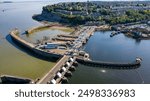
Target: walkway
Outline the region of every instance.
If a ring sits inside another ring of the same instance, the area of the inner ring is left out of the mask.
[[[73,54],[70,54],[70,51],[69,53],[65,53],[68,55],[64,55],[57,63],[42,79],[41,77],[41,81],[40,79],[38,83],[37,81],[37,84],[45,84],[52,80],[62,67],[72,55]],[[77,39],[75,39],[75,41],[73,43],[72,50],[71,52],[75,52],[75,51],[77,52],[81,51],[79,49],[83,44],[83,42],[87,40],[88,38],[89,40],[89,38],[93,32],[95,28],[93,27],[84,27],[85,30],[84,31],[80,31],[80,33]],[[60,78],[56,80],[56,83],[60,83],[61,79],[62,78]],[[62,75],[63,78],[65,74],[65,73],[64,71],[61,75]],[[68,72],[69,67],[65,68],[67,69]],[[81,30],[83,30],[82,28]],[[72,65],[71,63],[70,65]]]
[[[49,81],[53,79],[55,75],[58,71],[60,68],[61,70],[62,65],[69,59],[69,56],[64,55],[57,63],[43,78],[40,79],[42,80],[38,80],[40,81],[36,83],[39,84],[45,84]]]

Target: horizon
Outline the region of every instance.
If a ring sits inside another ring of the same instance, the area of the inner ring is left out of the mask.
[[[86,0],[60,0],[62,1],[58,0],[20,0],[22,1],[18,0],[0,0],[0,2],[8,1],[17,2],[24,2],[37,1],[42,1],[40,2],[44,1],[55,2],[53,1],[58,2],[60,1],[61,2],[70,2],[68,1],[72,2],[77,1],[75,2],[88,1]],[[88,0],[91,1],[150,1],[150,0]]]

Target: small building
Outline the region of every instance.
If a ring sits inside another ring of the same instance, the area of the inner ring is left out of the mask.
[[[62,49],[66,50],[67,48],[67,46],[62,44],[56,43],[45,43],[44,45],[40,45],[40,48],[45,49]]]

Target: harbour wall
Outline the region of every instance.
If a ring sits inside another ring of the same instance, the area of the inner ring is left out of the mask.
[[[122,68],[127,69],[133,69],[139,67],[141,65],[141,61],[136,61],[132,63],[118,63],[112,62],[98,61],[84,60],[83,58],[79,58],[77,57],[76,59],[79,63],[90,66],[98,67],[102,67],[111,68],[118,69]],[[63,57],[63,54],[57,54],[49,52],[44,51],[40,49],[37,49],[36,46],[35,46],[32,44],[28,42],[27,42],[19,37],[19,36],[16,35],[17,32],[18,34],[17,30],[14,30],[10,32],[11,37],[18,43],[23,46],[29,49],[33,52],[36,53],[36,54],[49,59],[53,59],[55,58],[56,60],[59,59]],[[94,31],[96,30],[93,30],[88,33],[90,34]]]
[[[134,69],[138,68],[141,64],[141,61],[137,59],[132,63],[120,63],[110,62],[100,61],[86,60],[77,58],[76,60],[80,63],[84,65],[95,67],[107,68],[114,69]]]
[[[30,84],[34,81],[33,80],[26,78],[19,77],[7,75],[3,75],[1,76],[0,77],[0,78],[2,82],[2,84]]]
[[[40,49],[38,49],[37,50],[36,45],[33,44],[26,41],[22,39],[17,35],[16,34],[20,32],[16,29],[14,31],[13,29],[10,33],[11,38],[21,46],[27,49],[41,57],[48,59],[55,59],[56,60],[62,57],[64,55],[60,54],[57,54],[49,52],[44,51]]]

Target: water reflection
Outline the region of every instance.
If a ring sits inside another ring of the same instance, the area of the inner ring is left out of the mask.
[[[24,47],[21,45],[15,42],[13,41],[15,40],[12,40],[10,35],[7,35],[6,38],[7,41],[16,48],[23,52],[28,53],[26,54],[34,57],[38,59],[42,59],[46,61],[56,62],[56,60],[54,59],[48,59],[44,57],[40,56],[37,54],[36,54],[25,47]]]
[[[150,51],[150,41],[146,40],[138,41],[138,45],[135,39],[129,38],[125,36],[122,34],[120,34],[110,38],[111,31],[107,31],[103,32],[99,31],[101,32],[95,32],[95,34],[93,35],[85,46],[84,50],[90,54],[90,56],[93,60],[100,61],[120,62],[130,62],[134,61],[136,57],[140,57],[143,58],[142,64],[141,64],[140,68],[136,69],[124,70],[118,69],[120,70],[114,69],[107,69],[100,67],[93,67],[85,66],[80,64],[79,68],[73,73],[73,77],[71,78],[69,83],[82,83],[84,84],[91,83],[98,84],[96,83],[112,84],[116,84],[121,83],[125,84],[127,83],[131,84],[142,83],[150,83],[150,81],[149,76],[146,76],[150,73],[150,69],[148,68],[150,64],[148,61],[150,60],[149,53],[148,51]]]
[[[37,55],[32,54],[27,50],[25,50],[12,41],[9,35],[9,31],[14,28],[17,28],[21,30],[21,36],[24,36],[24,33],[22,33],[23,32],[28,28],[41,25],[42,24],[32,19],[32,15],[35,14],[41,13],[42,9],[43,6],[48,4],[48,2],[34,2],[26,3],[28,2],[24,3],[20,3],[0,4],[0,75],[6,74],[7,75],[21,76],[22,77],[34,79],[39,78],[49,71],[53,66],[56,63],[47,61],[38,58]],[[2,10],[5,10],[3,13]],[[5,39],[6,37],[6,40],[2,40]],[[28,7],[25,6],[28,5]]]
[[[106,70],[101,70],[102,73],[106,73]]]

